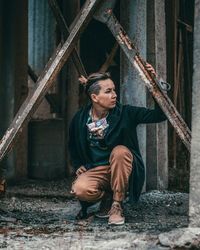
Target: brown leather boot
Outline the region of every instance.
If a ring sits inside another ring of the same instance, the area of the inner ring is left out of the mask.
[[[125,221],[125,219],[123,215],[123,210],[120,203],[115,201],[114,201],[111,208],[109,212],[109,219],[108,224],[111,225],[123,225]]]
[[[6,180],[4,179],[0,179],[0,197],[4,196],[6,191]]]

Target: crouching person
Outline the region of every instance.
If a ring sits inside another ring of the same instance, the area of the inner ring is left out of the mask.
[[[86,79],[82,77],[80,80],[85,83],[85,91],[90,99],[90,103],[78,111],[75,115],[71,123],[69,134],[69,148],[72,164],[76,169],[76,173],[77,177],[72,186],[71,192],[78,198],[82,206],[79,217],[86,217],[87,213],[87,207],[101,200],[99,212],[95,216],[102,218],[108,217],[108,223],[112,225],[122,225],[125,221],[122,205],[128,190],[130,202],[137,201],[140,195],[144,181],[144,165],[139,149],[136,129],[138,124],[145,123],[152,123],[164,121],[166,118],[162,111],[156,103],[155,109],[149,109],[142,107],[138,107],[127,105],[123,105],[117,102],[117,96],[115,90],[115,86],[109,74],[107,73],[93,73]],[[154,73],[152,68],[149,69]]]

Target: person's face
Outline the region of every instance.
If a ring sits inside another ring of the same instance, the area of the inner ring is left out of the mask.
[[[111,109],[115,107],[116,105],[116,100],[117,96],[115,90],[115,86],[112,80],[111,79],[107,79],[105,80],[100,80],[99,83],[100,89],[99,94],[91,94],[91,96],[92,102],[101,107],[107,109]]]

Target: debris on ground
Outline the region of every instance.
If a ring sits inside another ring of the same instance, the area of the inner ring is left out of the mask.
[[[8,187],[6,197],[1,198],[0,209],[0,249],[11,249],[101,249],[200,249],[195,247],[200,245],[200,230],[196,229],[188,229],[188,193],[176,193],[165,191],[153,191],[142,194],[139,202],[132,206],[126,202],[124,205],[124,210],[126,221],[125,225],[112,227],[108,225],[106,219],[95,218],[94,214],[98,209],[98,203],[89,209],[91,215],[87,220],[79,221],[74,219],[80,208],[79,202],[70,194],[70,186],[71,181],[65,180],[50,182],[29,180]]]

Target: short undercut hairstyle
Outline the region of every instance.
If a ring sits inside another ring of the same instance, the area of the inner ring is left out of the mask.
[[[108,72],[104,73],[94,73],[90,74],[88,78],[87,79],[87,83],[85,89],[85,91],[88,97],[90,98],[91,94],[99,94],[99,92],[101,88],[99,84],[99,81],[104,80],[111,79],[110,73]]]

